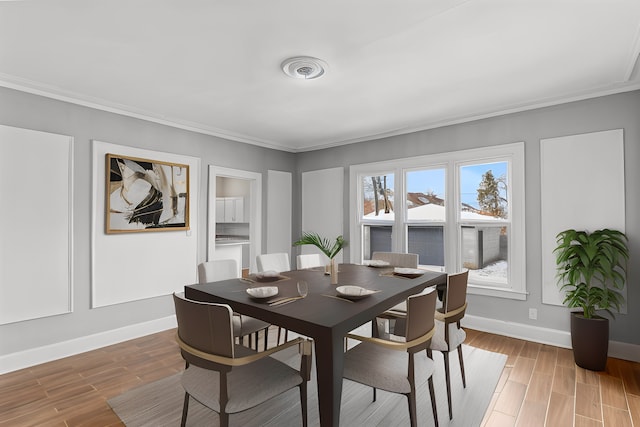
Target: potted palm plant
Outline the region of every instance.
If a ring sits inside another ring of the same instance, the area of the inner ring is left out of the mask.
[[[600,371],[605,369],[608,351],[609,331],[609,319],[601,316],[596,312],[603,311],[614,317],[613,309],[618,312],[624,299],[620,292],[626,281],[626,268],[628,257],[627,236],[619,230],[603,229],[590,232],[570,229],[560,232],[556,237],[557,246],[554,251],[556,258],[558,284],[565,293],[564,303],[570,308],[579,309],[571,313],[571,335],[574,358],[577,365],[589,370]]]
[[[346,245],[346,242],[341,234],[333,242],[327,238],[321,237],[319,234],[310,232],[303,232],[301,238],[292,244],[295,246],[306,245],[314,245],[330,259],[330,266],[331,284],[338,284],[338,271],[335,263],[334,258]]]

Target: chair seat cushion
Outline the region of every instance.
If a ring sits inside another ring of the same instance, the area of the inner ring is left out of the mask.
[[[457,327],[456,323],[449,323],[449,343],[448,347],[445,338],[445,325],[443,321],[435,320],[436,331],[431,341],[430,349],[440,351],[451,351],[455,349],[465,341],[466,337],[466,332],[461,328]]]
[[[373,387],[396,393],[407,393],[411,392],[408,376],[408,360],[409,354],[405,351],[392,350],[367,342],[362,342],[345,353],[344,366],[344,378]],[[424,350],[415,354],[415,378],[419,381],[425,381],[433,374],[434,366],[432,359],[428,358]]]
[[[271,357],[266,357],[253,363],[233,368],[228,374],[228,402],[225,413],[237,413],[256,406],[284,392],[301,384],[303,380],[298,371],[283,363]],[[202,404],[219,413],[220,409],[219,400],[219,373],[191,365],[182,374],[182,384],[186,392]]]

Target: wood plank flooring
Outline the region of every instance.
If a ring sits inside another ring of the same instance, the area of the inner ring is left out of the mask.
[[[640,364],[609,358],[606,372],[591,372],[575,366],[570,350],[520,340],[467,329],[467,344],[480,348],[508,355],[506,366],[482,425],[488,427],[515,426],[640,427]],[[106,403],[108,399],[138,386],[166,377],[182,370],[184,364],[174,340],[175,329],[159,333],[25,369],[0,376],[0,427],[17,426],[124,426]],[[274,338],[278,332],[274,328],[269,335]]]

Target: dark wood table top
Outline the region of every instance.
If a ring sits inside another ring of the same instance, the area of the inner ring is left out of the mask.
[[[426,287],[446,283],[446,274],[426,271],[423,275],[416,278],[408,278],[392,275],[390,269],[383,269],[351,264],[340,264],[339,269],[339,285],[331,285],[329,278],[322,269],[300,270],[280,273],[283,279],[272,282],[250,282],[234,279],[201,285],[190,285],[185,288],[186,297],[197,300],[229,304],[237,313],[249,315],[307,336],[313,337],[315,328],[328,328],[343,335],[372,319],[377,315],[403,301],[410,295],[419,292]],[[329,297],[326,295],[337,296],[336,287],[342,285],[355,285],[380,292],[352,302]],[[298,296],[297,283],[300,279],[307,282],[309,291],[306,298],[280,306],[269,306],[268,302],[287,296]],[[245,292],[248,287],[276,286],[280,289],[277,296],[262,300],[252,298]]]

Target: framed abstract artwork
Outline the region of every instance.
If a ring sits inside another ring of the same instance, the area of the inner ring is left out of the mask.
[[[189,165],[131,157],[106,153],[106,225],[105,230],[107,234],[137,232],[189,230]]]

